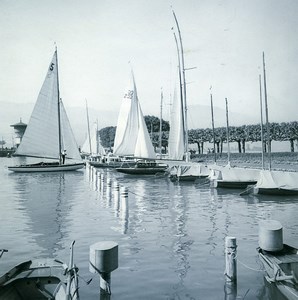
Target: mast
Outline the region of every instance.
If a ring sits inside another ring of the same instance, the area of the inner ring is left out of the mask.
[[[179,80],[180,99],[181,103],[182,115],[182,121],[183,131],[183,135],[184,151],[185,149],[185,127],[184,110],[183,92],[182,85],[182,81],[181,68],[180,57],[180,53],[177,38],[175,32],[173,32],[177,49],[178,62]]]
[[[210,95],[211,105],[211,109],[212,125],[213,141],[214,157],[214,162],[216,162],[216,151],[215,146],[216,148],[215,141],[215,136],[214,121],[213,105],[212,92]]]
[[[100,153],[99,152],[99,141],[98,126],[98,118],[96,121],[96,154]]]
[[[184,112],[184,121],[185,141],[185,147],[186,157],[186,161],[188,161],[188,136],[187,117],[187,111],[186,92],[186,86],[185,71],[184,58],[184,54],[182,40],[180,29],[177,18],[174,11],[172,11],[176,24],[179,36],[180,45],[181,51],[181,66],[182,70],[183,88],[183,92]]]
[[[59,149],[59,163],[61,166],[62,162],[62,143],[61,126],[60,108],[60,101],[62,101],[60,98],[59,84],[58,67],[58,60],[57,49],[57,45],[55,51],[56,57],[55,55],[56,59],[57,77],[57,100],[58,118],[58,131]]]
[[[263,51],[263,70],[264,76],[264,89],[265,103],[266,121],[267,134],[268,150],[269,166],[269,170],[271,170],[271,151],[270,134],[270,130],[269,123],[268,112],[267,95],[266,80],[265,63],[265,55]]]
[[[159,136],[159,144],[160,154],[160,158],[162,158],[162,112],[163,96],[163,92],[161,87],[161,95],[160,110],[160,121]]]
[[[261,122],[260,124],[261,128],[261,138],[262,154],[262,168],[264,171],[264,145],[263,128],[263,116],[262,99],[262,87],[261,80],[261,76],[259,73],[259,79],[260,95],[260,106]]]
[[[88,136],[89,141],[89,145],[90,155],[92,155],[91,139],[90,132],[89,116],[88,111],[87,98],[86,101],[86,106],[87,120]]]
[[[225,98],[226,106],[226,114],[227,130],[227,138],[228,154],[228,165],[230,165],[230,152],[229,137],[229,125],[228,110],[228,103],[227,98]]]

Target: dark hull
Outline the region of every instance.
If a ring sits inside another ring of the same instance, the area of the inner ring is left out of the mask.
[[[240,189],[245,189],[248,185],[252,185],[256,184],[256,181],[223,181],[217,180],[216,182],[217,186],[215,187],[222,188]]]
[[[294,195],[298,195],[298,190],[290,190],[279,188],[257,188],[257,194],[274,195],[289,196]]]
[[[94,167],[99,168],[119,168],[121,166],[122,162],[109,163],[95,162],[90,161],[89,164]]]
[[[24,165],[12,166],[8,167],[8,170],[21,173],[38,172],[53,172],[68,171],[72,171],[83,168],[84,167],[84,163],[83,162],[81,163],[69,164],[59,165],[59,163],[41,163]]]
[[[129,167],[127,168],[116,168],[117,171],[123,173],[133,175],[154,175],[158,173],[165,172],[166,168],[164,167],[159,167],[149,168],[151,167],[145,168],[137,168]]]

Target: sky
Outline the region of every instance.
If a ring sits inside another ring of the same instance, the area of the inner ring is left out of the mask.
[[[0,107],[8,102],[16,105],[35,102],[45,76],[56,45],[58,49],[60,92],[66,108],[81,107],[83,118],[86,99],[89,107],[103,113],[110,111],[118,113],[125,89],[130,79],[130,68],[133,67],[139,98],[144,115],[159,115],[161,88],[163,92],[165,119],[170,106],[177,70],[177,53],[172,27],[176,27],[171,9],[175,11],[180,27],[185,55],[185,67],[194,69],[186,71],[187,91],[187,101],[190,116],[192,106],[200,105],[209,106],[211,90],[215,107],[225,109],[225,98],[228,98],[229,110],[243,116],[243,125],[246,121],[245,116],[258,122],[260,118],[259,89],[259,74],[262,74],[262,52],[265,52],[269,117],[269,121],[284,122],[297,120],[298,44],[298,1],[294,0],[106,0],[53,0],[49,1],[31,0],[0,0],[0,35],[1,39],[0,56]],[[189,120],[197,118],[192,115]]]

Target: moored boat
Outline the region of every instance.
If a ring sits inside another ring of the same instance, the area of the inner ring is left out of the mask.
[[[16,172],[40,172],[69,171],[76,170],[84,167],[68,118],[60,96],[59,87],[58,66],[57,49],[56,49],[48,69],[44,82],[42,86],[32,113],[21,143],[16,151],[14,155],[17,156],[36,157],[45,160],[36,164],[17,165],[8,167],[8,170]]]
[[[294,247],[283,244],[283,237],[282,226],[280,222],[273,220],[262,220],[259,225],[259,246],[257,249],[260,260],[263,264],[266,275],[265,278],[268,283],[278,289],[287,299],[294,300],[298,300],[298,249]]]
[[[127,174],[136,175],[154,175],[158,173],[163,173],[167,170],[167,165],[165,164],[158,163],[154,161],[151,161],[141,160],[134,163],[123,163],[121,167],[115,169],[119,172]]]
[[[0,277],[0,299],[29,300],[35,299],[38,300],[46,299],[65,300],[70,299],[79,300],[78,269],[73,263],[73,242],[71,246],[71,253],[69,266],[62,262],[56,259],[38,259],[26,261],[17,265]]]

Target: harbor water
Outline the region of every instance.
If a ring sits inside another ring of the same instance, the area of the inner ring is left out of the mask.
[[[264,272],[257,255],[258,239],[258,224],[260,220],[272,219],[280,221],[283,226],[284,242],[298,248],[298,224],[297,220],[298,196],[239,196],[240,190],[227,190],[210,188],[206,180],[190,183],[184,182],[174,183],[164,176],[135,176],[120,174],[114,170],[98,169],[103,178],[102,182],[93,169],[87,168],[73,172],[24,174],[9,172],[6,167],[17,162],[17,158],[0,158],[0,229],[0,249],[9,249],[0,260],[0,269],[1,275],[18,263],[31,259],[43,257],[57,258],[68,263],[70,243],[75,240],[74,260],[79,269],[81,299],[99,299],[99,276],[89,272],[89,246],[97,242],[104,241],[116,241],[119,245],[119,267],[111,275],[112,299],[232,299],[225,285],[225,236],[233,236],[237,238],[237,299],[283,299],[280,294],[265,283]],[[116,197],[114,186],[115,182],[128,189],[128,198],[126,202]],[[107,187],[108,178],[112,183],[111,188]]]

